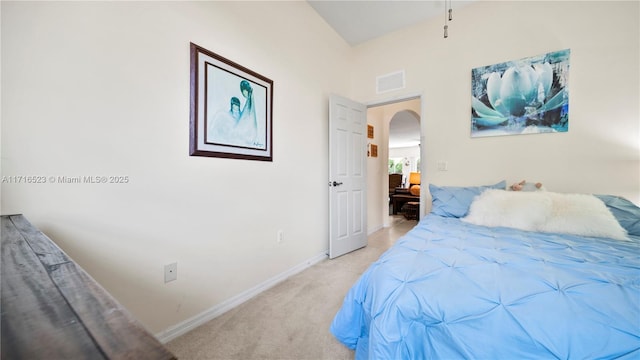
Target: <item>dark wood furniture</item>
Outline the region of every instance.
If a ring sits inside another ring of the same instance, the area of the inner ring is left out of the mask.
[[[395,194],[394,193],[394,189],[401,186],[402,185],[402,181],[403,175],[401,174],[389,174],[389,195]]]
[[[419,196],[414,196],[410,194],[395,194],[391,196],[392,206],[392,211],[393,215],[397,215],[401,210],[403,205],[408,202],[417,202],[421,201]]]
[[[35,227],[22,215],[1,216],[2,229],[1,240],[1,341],[1,359],[176,359],[153,335],[148,332],[108,293],[52,241]]]
[[[418,202],[410,201],[406,203],[405,203],[403,207],[402,206],[402,211],[406,219],[411,220],[418,220],[419,222],[419,207],[420,203]]]
[[[391,203],[391,195],[395,194],[395,190],[402,185],[402,174],[389,174],[389,203]]]

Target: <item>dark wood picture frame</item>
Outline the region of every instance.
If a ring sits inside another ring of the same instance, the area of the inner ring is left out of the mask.
[[[202,156],[267,161],[273,161],[272,126],[273,100],[273,81],[268,78],[195,44],[190,43],[190,156]]]

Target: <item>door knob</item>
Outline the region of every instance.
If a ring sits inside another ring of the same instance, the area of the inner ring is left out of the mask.
[[[340,182],[338,182],[334,181],[330,184],[335,187],[336,186],[342,185],[344,183]]]

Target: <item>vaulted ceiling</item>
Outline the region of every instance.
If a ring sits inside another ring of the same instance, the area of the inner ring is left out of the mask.
[[[361,0],[357,1],[349,0],[342,1],[322,0],[307,0],[319,15],[342,37],[351,45],[355,46],[373,39],[432,18],[442,17],[444,23],[446,9],[450,8],[454,10],[478,0],[463,1],[453,0],[418,0],[408,1],[398,0],[394,1],[384,0]]]

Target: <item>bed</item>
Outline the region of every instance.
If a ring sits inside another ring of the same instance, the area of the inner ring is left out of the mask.
[[[439,187],[430,185],[433,202],[432,211],[367,269],[348,292],[330,327],[332,334],[347,347],[354,349],[357,359],[640,359],[640,209],[627,200],[616,196],[568,194],[575,197],[567,199],[554,193],[517,195],[513,192],[493,189],[505,187],[500,183],[492,186],[464,187]],[[494,193],[494,198],[482,203],[482,198]],[[503,223],[490,223],[500,218]],[[602,215],[607,221],[596,219]]]

